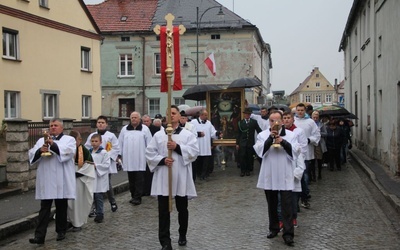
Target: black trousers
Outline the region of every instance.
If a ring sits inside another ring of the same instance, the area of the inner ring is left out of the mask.
[[[193,179],[196,180],[195,171],[196,173],[196,175],[200,177],[201,179],[205,179],[208,175],[210,170],[211,170],[211,164],[213,164],[212,160],[212,156],[211,155],[209,156],[198,156],[195,162],[194,161],[195,167],[195,169],[193,169]]]
[[[334,163],[336,163],[336,168],[339,170],[341,170],[341,164],[340,153],[340,149],[341,148],[337,149],[328,148],[328,152],[329,166],[330,170],[333,170],[334,168]]]
[[[159,241],[162,246],[169,245],[171,244],[170,231],[170,223],[169,200],[169,196],[158,196],[158,200],[159,222]],[[178,212],[179,234],[181,236],[186,237],[187,232],[189,215],[188,208],[188,200],[187,196],[183,197],[181,196],[175,196],[175,200],[176,206]]]
[[[144,186],[143,195],[147,196],[150,195],[151,191],[152,180],[153,178],[153,173],[152,173],[146,163],[146,171],[144,175]]]
[[[50,218],[51,209],[53,200],[52,199],[48,200],[41,200],[41,207],[39,213],[38,219],[38,223],[37,227],[35,231],[35,237],[41,239],[45,239]],[[55,202],[56,212],[55,228],[57,233],[65,233],[67,229],[67,215],[68,199],[54,199]]]
[[[240,146],[238,154],[239,155],[241,172],[243,173],[247,173],[248,172],[253,171],[254,159],[253,154],[254,156],[254,150],[252,146],[248,146],[244,147]]]
[[[128,171],[128,175],[129,187],[131,195],[131,198],[141,200],[142,195],[143,197],[144,179],[144,175],[145,171]]]
[[[280,231],[279,225],[278,212],[278,192],[281,196],[281,211],[283,226],[284,224],[283,231],[283,237],[289,236],[294,237],[293,214],[293,200],[292,191],[285,191],[265,190],[265,193],[268,205],[269,227],[270,232],[276,232],[276,233]]]

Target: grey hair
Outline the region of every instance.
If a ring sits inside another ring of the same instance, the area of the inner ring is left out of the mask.
[[[63,127],[63,120],[62,120],[59,118],[54,118],[50,119],[50,122],[48,123],[59,122]]]
[[[153,120],[153,124],[157,123],[162,124],[162,123],[161,119],[157,119],[159,118]]]

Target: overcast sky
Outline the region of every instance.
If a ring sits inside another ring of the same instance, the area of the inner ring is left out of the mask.
[[[344,77],[344,63],[343,52],[337,52],[351,6],[352,6],[353,0],[216,0],[221,4],[258,27],[265,42],[271,44],[273,68],[271,74],[272,91],[284,90],[288,96],[310,73],[314,67],[319,67],[320,71],[333,86],[335,77],[340,82]],[[103,2],[103,0],[83,0],[87,4]]]

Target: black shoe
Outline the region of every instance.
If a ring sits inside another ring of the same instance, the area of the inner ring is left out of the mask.
[[[161,250],[173,250],[172,246],[169,244],[168,245],[164,245]]]
[[[184,236],[180,236],[178,241],[178,245],[181,246],[185,246],[187,243],[186,237]]]
[[[112,212],[116,212],[118,208],[117,204],[114,202],[115,203],[111,203],[111,210]]]
[[[61,232],[57,234],[56,241],[61,241],[65,239],[65,233],[63,232]]]
[[[243,172],[242,171],[240,175],[241,177],[245,176],[245,173]]]
[[[294,246],[294,242],[292,237],[288,236],[290,237],[285,237],[284,240],[285,244],[289,246]]]
[[[36,237],[29,239],[29,242],[32,244],[44,244],[44,241],[46,240],[39,238]]]
[[[270,232],[267,234],[267,238],[272,239],[270,238],[275,238],[278,234],[278,232]]]
[[[136,206],[141,204],[141,200],[139,199],[133,199],[133,201],[131,203]]]
[[[246,172],[246,176],[250,176],[250,172]]]
[[[96,216],[96,209],[92,209],[88,216],[89,217],[91,218]]]
[[[82,228],[80,227],[73,227],[72,230],[72,232],[78,232],[82,230]]]
[[[104,216],[102,215],[97,215],[94,220],[94,221],[98,223],[102,223],[104,218]]]

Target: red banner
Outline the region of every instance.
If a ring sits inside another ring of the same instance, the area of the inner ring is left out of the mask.
[[[166,27],[162,26],[160,29],[160,50],[161,56],[161,81],[160,92],[168,92],[168,84],[166,72],[167,66],[167,55],[166,50],[167,42]],[[174,81],[173,90],[182,90],[182,84],[180,70],[180,50],[179,31],[179,27],[173,27],[173,32],[174,56]]]

